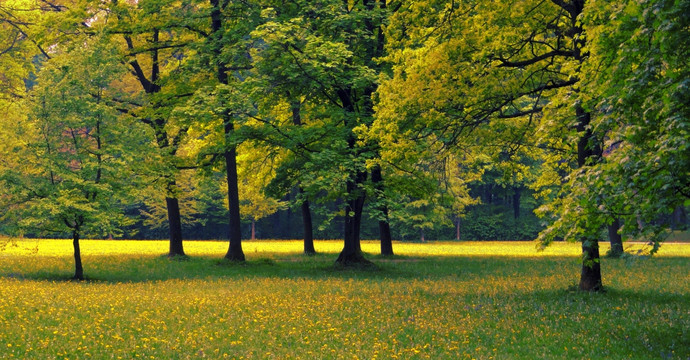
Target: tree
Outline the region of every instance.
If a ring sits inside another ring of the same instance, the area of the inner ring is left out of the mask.
[[[259,45],[252,49],[252,86],[258,96],[252,97],[258,111],[253,115],[254,125],[248,137],[260,142],[272,159],[280,159],[275,167],[276,174],[266,188],[271,195],[277,197],[285,197],[296,187],[298,194],[295,202],[300,205],[303,222],[304,254],[315,255],[310,194],[305,191],[301,178],[304,174],[295,170],[302,167],[318,149],[319,136],[316,128],[311,126],[309,103],[313,100],[318,89],[313,79],[300,77],[301,63],[291,51],[303,45],[306,29],[300,26],[301,22],[293,18],[298,10],[286,6],[279,8],[280,15],[274,8],[265,9],[262,13],[262,24],[258,25],[251,33],[253,41]]]
[[[372,144],[360,143],[358,129],[371,123],[373,111],[372,95],[376,87],[376,68],[375,59],[383,48],[381,26],[386,15],[385,3],[378,1],[346,2],[330,1],[316,5],[308,2],[299,2],[293,6],[275,7],[262,12],[266,20],[253,34],[262,40],[252,54],[257,72],[262,76],[262,84],[279,91],[284,102],[289,104],[304,126],[298,129],[293,117],[292,128],[266,117],[261,119],[274,134],[285,138],[296,157],[290,159],[292,165],[303,164],[301,174],[293,177],[292,184],[302,188],[303,198],[345,198],[344,219],[344,248],[336,262],[347,265],[368,262],[361,254],[360,229],[369,176],[366,161],[374,155]],[[279,170],[279,178],[288,179]]]
[[[32,111],[27,120],[30,125],[25,129],[23,146],[15,148],[16,156],[22,159],[22,168],[3,171],[1,179],[10,191],[9,212],[13,212],[21,227],[34,233],[70,233],[73,240],[75,267],[75,279],[84,280],[84,272],[81,259],[80,240],[83,235],[116,235],[119,227],[127,222],[121,206],[128,201],[128,191],[138,183],[127,165],[135,161],[132,154],[143,154],[142,149],[135,149],[142,142],[138,137],[141,130],[121,117],[120,113],[104,101],[116,92],[110,85],[123,73],[117,53],[99,36],[76,42],[76,48],[61,47],[55,51],[53,58],[40,72],[37,88],[32,92],[30,102]]]
[[[195,45],[196,57],[193,68],[200,73],[212,75],[206,78],[206,83],[197,87],[183,112],[200,115],[199,121],[194,122],[195,131],[203,132],[207,139],[198,152],[204,158],[205,166],[211,166],[215,161],[222,159],[226,174],[229,229],[229,247],[224,259],[231,261],[246,261],[242,246],[238,172],[237,167],[237,148],[241,140],[237,133],[248,113],[252,112],[253,104],[249,101],[244,84],[250,65],[249,49],[251,45],[249,34],[255,24],[257,16],[255,3],[237,3],[226,0],[209,0],[208,4],[195,18],[207,20],[211,26],[197,29],[203,40]]]
[[[474,140],[477,129],[487,128],[501,131],[506,149],[530,146],[539,151],[543,149],[558,149],[546,163],[573,164],[568,179],[578,178],[601,158],[601,139],[592,130],[590,113],[579,98],[581,72],[589,54],[584,50],[585,40],[579,19],[584,12],[584,1],[540,1],[488,3],[475,2],[463,3],[436,1],[403,5],[392,20],[389,29],[394,73],[392,79],[382,84],[380,111],[381,127],[391,129],[390,133],[403,135],[406,142],[428,138],[450,147],[459,148]],[[581,223],[591,227],[585,232],[567,232],[565,237],[583,243],[583,257],[580,289],[595,291],[602,289],[598,247],[598,232],[603,224],[589,221],[597,218],[598,206],[592,206],[580,212]],[[564,186],[560,197],[549,208],[558,213],[565,198],[569,198],[573,187]],[[540,237],[547,243],[556,236],[550,229]],[[400,148],[400,140],[396,138],[395,146]]]
[[[192,3],[182,3],[163,0],[158,1],[136,2],[112,0],[110,3],[92,2],[95,9],[105,6],[104,12],[116,14],[109,20],[107,33],[112,35],[113,42],[126,50],[131,79],[139,86],[141,95],[128,102],[117,99],[110,100],[119,102],[121,107],[152,129],[154,134],[153,138],[161,155],[160,164],[150,166],[160,175],[165,198],[169,231],[169,257],[184,256],[182,229],[182,220],[177,179],[179,169],[189,167],[188,161],[178,156],[180,146],[186,136],[188,124],[175,124],[173,120],[173,109],[181,105],[182,101],[193,93],[195,84],[200,80],[186,68],[186,58],[194,53],[189,46],[198,39],[199,26],[197,16],[193,16],[199,9]]]
[[[622,225],[616,234],[651,243],[653,253],[657,250],[671,224],[663,219],[678,207],[687,204],[690,197],[690,134],[690,98],[687,89],[690,84],[690,72],[687,65],[690,54],[690,4],[686,1],[665,1],[617,2],[604,6],[598,1],[590,1],[587,6],[583,22],[589,41],[590,58],[583,70],[584,88],[582,102],[593,113],[592,128],[597,132],[605,135],[604,154],[605,160],[590,168],[583,180],[591,180],[581,198],[581,202],[592,203],[601,198],[605,199],[601,215],[602,220],[615,227],[619,220]]]

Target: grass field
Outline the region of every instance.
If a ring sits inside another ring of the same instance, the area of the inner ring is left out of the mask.
[[[223,242],[185,242],[189,260],[173,261],[161,256],[168,248],[164,241],[82,241],[86,282],[66,281],[72,274],[71,242],[60,240],[25,240],[0,252],[0,359],[190,359],[207,358],[286,359],[290,358],[351,359],[532,359],[537,358],[560,359],[606,358],[615,359],[690,359],[690,244],[666,244],[654,258],[603,259],[604,294],[571,292],[579,277],[579,245],[558,243],[540,253],[531,242],[394,243],[395,258],[378,258],[376,242],[364,242],[363,248],[378,268],[367,270],[345,270],[332,267],[342,244],[334,241],[316,241],[317,257],[301,256],[299,241],[256,241],[243,244],[249,262],[243,265],[221,263],[227,244]]]

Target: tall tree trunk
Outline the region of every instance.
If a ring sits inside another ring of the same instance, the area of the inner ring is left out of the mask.
[[[224,154],[228,187],[229,225],[229,247],[224,259],[235,261],[245,261],[245,256],[242,249],[241,238],[241,226],[239,204],[236,151],[236,145],[230,142],[230,137],[233,133],[234,127],[232,116],[228,109],[224,109],[222,114],[223,122],[223,129],[225,137],[225,147]],[[223,36],[223,19],[222,10],[229,3],[225,0],[222,4],[217,0],[209,0],[211,7],[211,32],[210,37],[213,42],[213,48],[212,52],[215,57],[216,71],[216,77],[219,83],[225,85],[229,84],[228,73],[228,65],[223,57],[223,48],[221,40]]]
[[[310,207],[310,203],[305,196],[301,206],[303,224],[304,254],[309,255],[317,254],[314,247],[313,228],[312,219]],[[302,126],[301,111],[301,101],[298,99],[291,100],[292,119],[295,126]],[[302,187],[298,187],[298,192],[304,196],[304,190]]]
[[[360,236],[362,211],[365,199],[365,194],[360,187],[366,179],[366,172],[361,171],[354,169],[349,175],[346,185],[347,196],[350,198],[346,201],[345,214],[344,247],[336,261],[337,264],[346,265],[364,263],[370,263],[364,257],[361,251]],[[337,93],[347,117],[346,124],[350,130],[347,140],[348,148],[353,155],[360,155],[360,151],[357,147],[355,134],[352,131],[356,125],[355,106],[352,96],[352,89],[339,89]]]
[[[169,230],[169,250],[168,257],[172,258],[178,256],[185,256],[183,247],[182,226],[181,215],[178,196],[176,195],[178,191],[175,178],[175,175],[168,175],[165,191],[166,191],[166,207]],[[167,153],[171,156],[175,156],[176,150],[171,144],[167,134],[164,129],[166,123],[163,119],[159,118],[150,122],[154,130],[156,137],[157,144],[159,149]]]
[[[241,234],[241,225],[239,205],[238,179],[237,175],[236,152],[236,146],[232,145],[225,151],[226,171],[227,175],[228,191],[229,221],[229,248],[224,258],[233,261],[245,261],[245,256],[242,249]],[[232,122],[227,121],[225,128],[226,139],[232,131]]]
[[[421,242],[425,242],[425,238],[424,229],[420,229],[420,240]]]
[[[170,175],[167,180],[166,189],[166,205],[170,236],[168,257],[184,256],[179,202],[175,193],[176,187],[174,175]],[[135,56],[129,63],[136,78],[139,82],[147,95],[152,96],[159,93],[162,89],[159,83],[160,72],[159,51],[158,44],[160,44],[159,37],[160,29],[154,29],[152,33],[152,44],[150,52],[151,67],[149,77],[146,76],[143,68]],[[179,131],[177,136],[171,142],[166,131],[167,121],[162,117],[150,118],[147,117],[140,120],[149,126],[153,129],[155,135],[158,148],[172,157],[176,155],[178,145],[184,131]],[[130,35],[123,35],[125,41],[129,50],[133,51],[135,48],[133,40]],[[153,105],[156,110],[160,107],[155,101]],[[121,20],[121,14],[117,13],[117,17]]]
[[[608,230],[608,234],[610,245],[609,257],[614,257],[616,258],[621,256],[624,251],[622,241],[622,237],[618,231],[620,228],[620,221],[617,217],[611,224],[607,226]]]
[[[345,211],[345,225],[344,248],[336,261],[341,264],[358,263],[371,263],[363,257],[361,250],[360,235],[362,214],[365,198],[365,194],[361,187],[366,179],[368,173],[352,168],[347,183],[347,193],[349,197]],[[364,156],[366,150],[357,145],[356,136],[353,131],[360,122],[373,116],[373,106],[372,95],[375,91],[377,86],[376,81],[360,89],[346,88],[337,89],[337,95],[341,102],[342,107],[345,113],[345,123],[349,131],[347,142],[350,155],[358,159]],[[373,42],[368,44],[364,43],[366,55],[373,69],[377,67],[375,59],[384,53],[384,33],[381,24],[373,20],[376,17],[363,14],[364,28],[368,34],[376,34],[376,38]],[[362,0],[362,5],[372,16],[376,11],[385,9],[386,5],[385,1]]]
[[[73,239],[73,245],[75,265],[75,273],[73,279],[78,280],[84,280],[84,273],[82,263],[80,248],[80,232],[78,226],[72,231]]]
[[[251,224],[251,235],[250,239],[252,240],[256,240],[256,221],[252,219]]]
[[[394,255],[392,244],[392,239],[389,221],[388,220],[388,208],[385,204],[381,204],[378,209],[382,216],[378,222],[380,241],[381,255],[388,256]],[[381,168],[377,164],[371,171],[372,181],[379,197],[383,197],[383,193],[384,187]]]
[[[580,136],[577,143],[577,162],[578,168],[582,168],[590,163],[601,158],[602,152],[601,145],[597,140],[590,125],[591,121],[591,114],[584,109],[579,102],[575,104],[576,129]],[[582,255],[582,268],[579,289],[583,291],[599,291],[603,290],[599,249],[599,236],[581,237],[583,257]],[[585,1],[579,0],[570,2],[560,2],[559,4],[570,16],[573,47],[573,59],[581,65],[588,55],[581,50],[585,47],[586,38],[583,34],[583,30],[577,20],[584,10]],[[573,92],[579,92],[578,88],[574,87]]]
[[[304,251],[304,254],[308,255],[312,255],[317,254],[314,247],[313,228],[312,219],[309,200],[304,199],[301,205],[302,216],[303,220]],[[304,192],[303,191],[300,187],[300,192]]]
[[[601,274],[599,245],[597,236],[589,238],[582,238],[582,268],[579,289],[583,291],[599,291],[603,289]],[[582,134],[577,143],[578,167],[582,168],[599,153],[597,146],[594,142],[596,140],[589,125],[592,116],[579,105],[575,108],[578,121],[577,126],[577,131]]]

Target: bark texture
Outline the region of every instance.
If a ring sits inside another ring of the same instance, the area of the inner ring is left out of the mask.
[[[168,257],[186,256],[185,255],[183,247],[182,228],[180,209],[178,199],[174,197],[166,197],[166,203],[169,226],[169,250]]]
[[[583,241],[582,246],[583,258],[583,262],[579,286],[579,290],[586,291],[597,292],[603,290],[603,286],[602,282],[601,273],[599,247],[598,240],[594,239],[591,241]]]
[[[612,224],[608,225],[608,233],[610,244],[610,250],[607,256],[616,258],[620,257],[624,252],[622,241],[622,236],[617,232],[620,228],[620,223],[619,219],[615,219]]]
[[[309,255],[315,255],[316,251],[314,247],[313,228],[311,212],[310,205],[309,201],[305,199],[302,204],[301,207],[303,222],[304,248],[304,254]],[[299,191],[302,192],[302,189]]]
[[[84,280],[84,271],[83,269],[80,248],[80,234],[78,229],[74,229],[72,232],[73,238],[73,245],[75,265],[75,273],[73,279],[78,280]]]
[[[599,246],[599,240],[595,237],[581,239],[582,245],[582,268],[579,286],[579,289],[583,291],[599,291],[603,290],[601,274]],[[578,120],[577,127],[578,132],[582,134],[578,140],[577,147],[578,163],[578,167],[581,168],[587,165],[589,161],[593,161],[602,152],[597,149],[596,140],[589,125],[591,118],[590,113],[585,111],[581,106],[576,106],[576,115]]]
[[[229,248],[224,258],[231,261],[245,261],[245,256],[242,249],[241,238],[241,228],[239,204],[238,181],[237,174],[236,145],[229,140],[234,130],[233,116],[227,109],[222,115],[223,123],[223,129],[225,137],[225,148],[223,155],[225,160],[228,196],[229,214]],[[209,0],[211,7],[211,31],[210,38],[213,42],[212,47],[212,52],[216,60],[216,76],[218,83],[228,85],[229,83],[228,73],[229,69],[229,64],[224,60],[223,51],[223,46],[220,40],[223,38],[224,27],[222,10],[228,5],[228,1]]]
[[[392,243],[392,239],[389,220],[388,222],[388,208],[385,204],[381,204],[378,209],[382,216],[382,217],[378,222],[380,241],[381,255],[388,256],[394,255]],[[380,197],[383,197],[384,186],[381,168],[379,166],[375,166],[371,171],[372,181]]]

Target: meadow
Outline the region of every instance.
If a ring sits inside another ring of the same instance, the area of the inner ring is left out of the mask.
[[[0,359],[9,359],[351,359],[562,359],[585,358],[633,359],[690,359],[690,244],[665,244],[655,257],[632,256],[602,260],[605,293],[581,293],[573,290],[580,272],[578,244],[556,243],[540,253],[533,242],[458,242],[394,243],[395,257],[377,257],[378,243],[365,241],[362,248],[377,267],[355,270],[332,266],[342,243],[335,241],[316,241],[317,256],[302,256],[300,241],[250,241],[243,244],[248,261],[244,264],[229,264],[220,260],[227,249],[227,242],[185,242],[188,260],[166,259],[166,241],[81,241],[86,281],[68,281],[74,268],[69,240],[23,240],[0,251]]]

